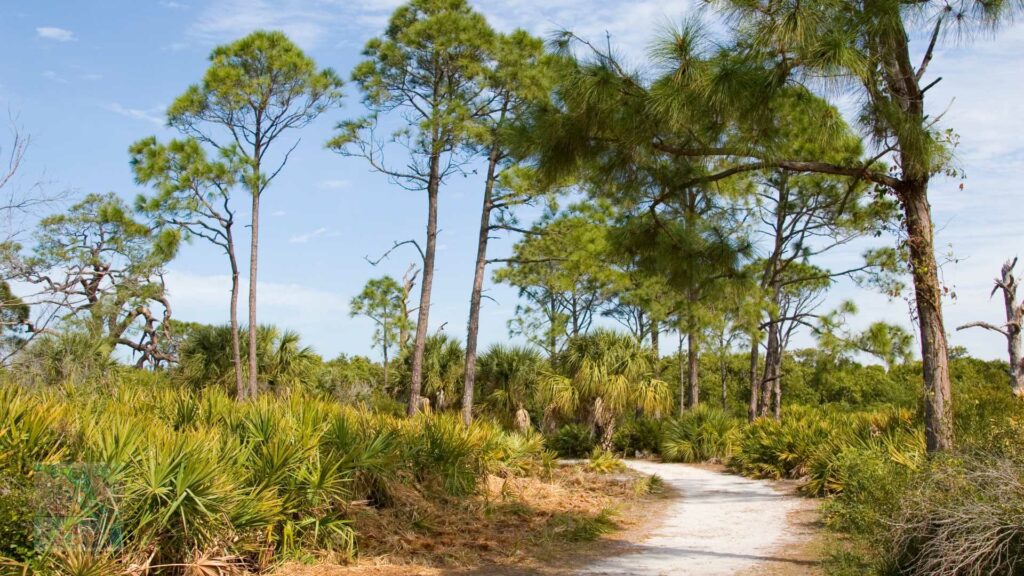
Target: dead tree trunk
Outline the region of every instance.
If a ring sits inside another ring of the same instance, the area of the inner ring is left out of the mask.
[[[1017,302],[1017,291],[1018,283],[1012,271],[1017,262],[1017,258],[1005,262],[1002,267],[1000,278],[996,279],[991,295],[998,291],[1002,291],[1005,309],[1006,322],[1002,327],[984,322],[973,322],[961,326],[956,329],[961,330],[972,327],[980,327],[1000,333],[1006,338],[1008,347],[1010,384],[1014,395],[1019,398],[1024,398],[1024,358],[1022,358],[1021,331],[1024,320],[1024,298],[1021,302]]]

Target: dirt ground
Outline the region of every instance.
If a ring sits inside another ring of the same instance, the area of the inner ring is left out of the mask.
[[[484,495],[478,498],[429,502],[415,493],[397,494],[395,506],[385,509],[365,508],[356,515],[355,527],[362,535],[359,560],[351,566],[320,561],[309,564],[292,563],[279,569],[274,576],[415,576],[472,575],[517,576],[566,576],[580,574],[676,574],[684,566],[687,574],[726,574],[744,576],[816,576],[822,573],[819,559],[823,545],[817,500],[797,496],[795,482],[752,481],[725,474],[723,467],[711,465],[688,466],[647,462],[630,464],[638,469],[608,474],[589,472],[579,462],[561,467],[547,480],[490,478]],[[602,518],[610,517],[609,532],[596,536],[588,530]],[[664,479],[653,493],[643,489],[651,472]],[[734,553],[738,544],[744,553]]]
[[[397,494],[394,506],[382,509],[364,508],[356,511],[354,525],[360,536],[360,556],[352,566],[319,561],[287,564],[274,572],[274,576],[363,576],[516,575],[559,576],[572,574],[592,560],[623,551],[658,525],[667,503],[679,496],[665,486],[649,493],[645,475],[629,470],[607,474],[587,471],[582,464],[569,464],[556,469],[549,480],[489,478],[484,496],[429,502],[413,491]],[[604,526],[605,534],[594,534],[594,525]]]

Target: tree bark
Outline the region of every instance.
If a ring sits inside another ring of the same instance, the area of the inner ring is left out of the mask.
[[[781,420],[782,395],[781,382],[781,377],[782,371],[781,369],[784,352],[780,346],[775,358],[774,378],[772,383],[773,397],[773,415],[776,420]]]
[[[684,363],[683,352],[683,347],[684,333],[680,330],[678,341],[678,350],[677,354],[679,363],[680,404],[679,407],[679,411],[680,415],[684,414],[686,410],[686,403],[688,391],[687,380],[687,369]]]
[[[727,368],[726,364],[727,360],[727,355],[724,337],[720,339],[720,356],[719,360],[721,393],[721,405],[723,411],[728,411],[727,373]]]
[[[757,372],[759,353],[759,347],[757,341],[752,333],[749,369],[749,379],[751,391],[748,407],[748,421],[752,422],[757,418],[758,410],[759,388],[759,380]]]
[[[781,344],[779,330],[779,323],[773,318],[770,322],[768,329],[768,337],[762,378],[759,387],[760,396],[758,410],[758,416],[767,416],[772,409],[772,397],[776,381],[780,378],[778,361]]]
[[[236,388],[236,400],[244,400],[247,395],[243,374],[240,341],[240,331],[238,321],[239,275],[239,270],[234,248],[234,244],[232,232],[230,226],[226,231],[226,249],[230,263],[231,271],[230,324],[232,343],[232,357]]]
[[[660,359],[660,349],[659,336],[660,328],[658,322],[652,319],[650,322],[650,340],[654,355],[656,360]]]
[[[387,314],[385,314],[382,324],[382,332],[383,336],[382,341],[383,363],[383,386],[385,390],[388,388],[389,376],[389,356],[388,335]]]
[[[927,452],[949,451],[954,445],[953,418],[947,344],[941,308],[941,290],[934,250],[934,234],[927,194],[927,177],[914,181],[908,181],[900,196],[905,214],[912,272],[921,343],[924,378],[925,426]]]
[[[996,283],[996,289],[1001,290],[1004,301],[1006,321],[1004,334],[1007,339],[1009,362],[1010,381],[1013,394],[1019,398],[1024,398],[1024,358],[1022,358],[1021,341],[1022,322],[1024,322],[1024,301],[1017,305],[1017,280],[1013,273],[1017,258],[1005,262],[1001,270],[1001,278]]]
[[[440,154],[435,152],[430,158],[430,173],[427,190],[428,194],[428,216],[426,246],[424,256],[424,265],[418,314],[414,343],[411,373],[410,395],[407,412],[411,416],[416,414],[419,409],[423,364],[428,325],[436,246],[437,226],[437,209],[440,178],[439,172]]]
[[[696,408],[699,404],[699,381],[698,366],[699,344],[699,335],[697,329],[691,329],[687,337],[688,350],[687,353],[687,375],[688,403],[690,409]]]
[[[479,324],[482,290],[485,275],[487,246],[490,230],[490,219],[493,206],[493,190],[498,162],[498,148],[494,146],[490,150],[478,238],[478,245],[473,284],[471,293],[465,353],[464,382],[462,409],[462,418],[465,425],[469,426],[472,422]]]
[[[260,187],[260,172],[258,160],[260,156],[260,148],[258,144],[254,156],[257,160],[253,170],[251,231],[248,307],[248,384],[249,390],[247,395],[251,398],[256,398],[258,394],[258,354],[257,331],[257,283],[258,261],[258,238]]]
[[[650,324],[650,338],[653,354],[653,371],[654,377],[660,379],[661,375],[659,334],[660,330],[657,320],[651,319]]]

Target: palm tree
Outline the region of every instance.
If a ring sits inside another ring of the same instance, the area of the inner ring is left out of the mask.
[[[544,418],[571,417],[585,418],[604,447],[610,447],[618,419],[630,410],[640,410],[649,414],[659,415],[670,410],[672,399],[669,384],[654,377],[654,355],[633,337],[610,330],[599,329],[588,334],[570,339],[565,350],[556,360],[556,371],[543,373],[538,390],[539,400],[547,406]]]
[[[526,406],[531,397],[535,393],[545,362],[541,353],[532,347],[494,344],[477,361],[479,392],[485,406],[508,423],[513,425],[520,431],[525,431],[531,427],[530,416]]]
[[[422,379],[421,398],[429,401],[428,406],[435,410],[444,410],[458,394],[463,377],[465,352],[461,343],[453,337],[440,332],[427,336],[425,344],[422,368]],[[414,351],[410,348],[403,351],[401,382],[406,391],[410,390],[413,368]]]
[[[260,325],[257,331],[256,353],[261,385],[274,389],[285,389],[305,384],[314,380],[321,365],[320,357],[310,347],[301,345],[299,334],[268,325]],[[232,333],[229,325],[201,326],[192,329],[181,346],[180,359],[177,375],[185,383],[196,388],[220,386],[230,391],[234,377],[234,367],[231,350]],[[241,345],[247,355],[249,347],[247,334],[242,334]]]

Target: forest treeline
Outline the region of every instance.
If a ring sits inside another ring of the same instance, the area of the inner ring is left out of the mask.
[[[348,81],[312,60],[281,32],[260,31],[212,50],[206,72],[167,107],[167,123],[179,137],[135,141],[125,157],[144,192],[131,202],[112,192],[69,200],[17,189],[15,174],[29,146],[16,132],[3,188],[10,225],[0,249],[5,410],[0,416],[0,467],[17,472],[7,507],[23,522],[36,463],[97,462],[125,487],[125,556],[101,546],[101,560],[114,565],[145,553],[171,571],[192,553],[213,550],[262,568],[267,554],[319,548],[354,555],[355,537],[334,502],[361,499],[388,506],[388,474],[422,489],[435,484],[447,495],[470,495],[485,473],[531,474],[561,455],[645,454],[686,461],[719,459],[745,475],[803,478],[809,494],[835,496],[834,524],[868,549],[842,552],[851,563],[924,574],[974,545],[972,563],[950,575],[1021,566],[1009,543],[1020,536],[1019,525],[985,541],[984,508],[935,497],[946,482],[973,482],[975,503],[1005,499],[1011,483],[978,480],[987,468],[1021,480],[1015,441],[1024,379],[1014,261],[1007,261],[993,291],[1004,295],[1006,321],[971,323],[1006,336],[1010,362],[981,362],[949,348],[941,307],[950,290],[940,280],[928,194],[932,178],[962,176],[954,155],[958,136],[925,109],[930,64],[947,38],[998,27],[1021,8],[1013,2],[716,2],[733,32],[716,35],[707,20],[693,18],[653,38],[646,62],[632,69],[619,59],[612,43],[560,32],[546,42],[524,31],[498,32],[464,0],[412,0],[396,9],[383,33],[368,42]],[[390,246],[417,256],[402,278],[374,277],[351,302],[351,314],[370,318],[380,358],[321,358],[294,333],[258,323],[260,200],[274,190],[304,127],[339,109],[348,116],[324,145],[427,201],[426,235]],[[441,197],[452,179],[475,171],[482,201],[466,332],[429,330]],[[186,241],[209,243],[221,250],[231,281],[225,326],[176,319],[163,275]],[[822,309],[836,282],[849,282],[909,302],[915,333],[884,321],[853,331],[854,302]],[[477,349],[488,272],[520,295],[508,332],[525,343]],[[4,555],[32,559],[26,527],[16,522]],[[494,257],[488,243],[499,232],[517,239],[508,257]],[[239,317],[240,279],[248,257],[247,319]],[[850,96],[862,105],[850,126],[837,107]],[[853,246],[861,255],[842,269],[824,265]],[[907,501],[935,503],[917,515],[894,516]],[[945,528],[953,513],[980,522],[961,531]],[[864,493],[882,477],[890,489],[873,500]],[[30,230],[12,225],[52,207]],[[543,208],[537,221],[522,222],[523,206]],[[361,96],[361,107],[342,98],[342,85]],[[137,404],[139,416],[120,423],[124,406]],[[793,350],[798,332],[816,347]],[[231,474],[216,470],[215,459],[230,460]]]

